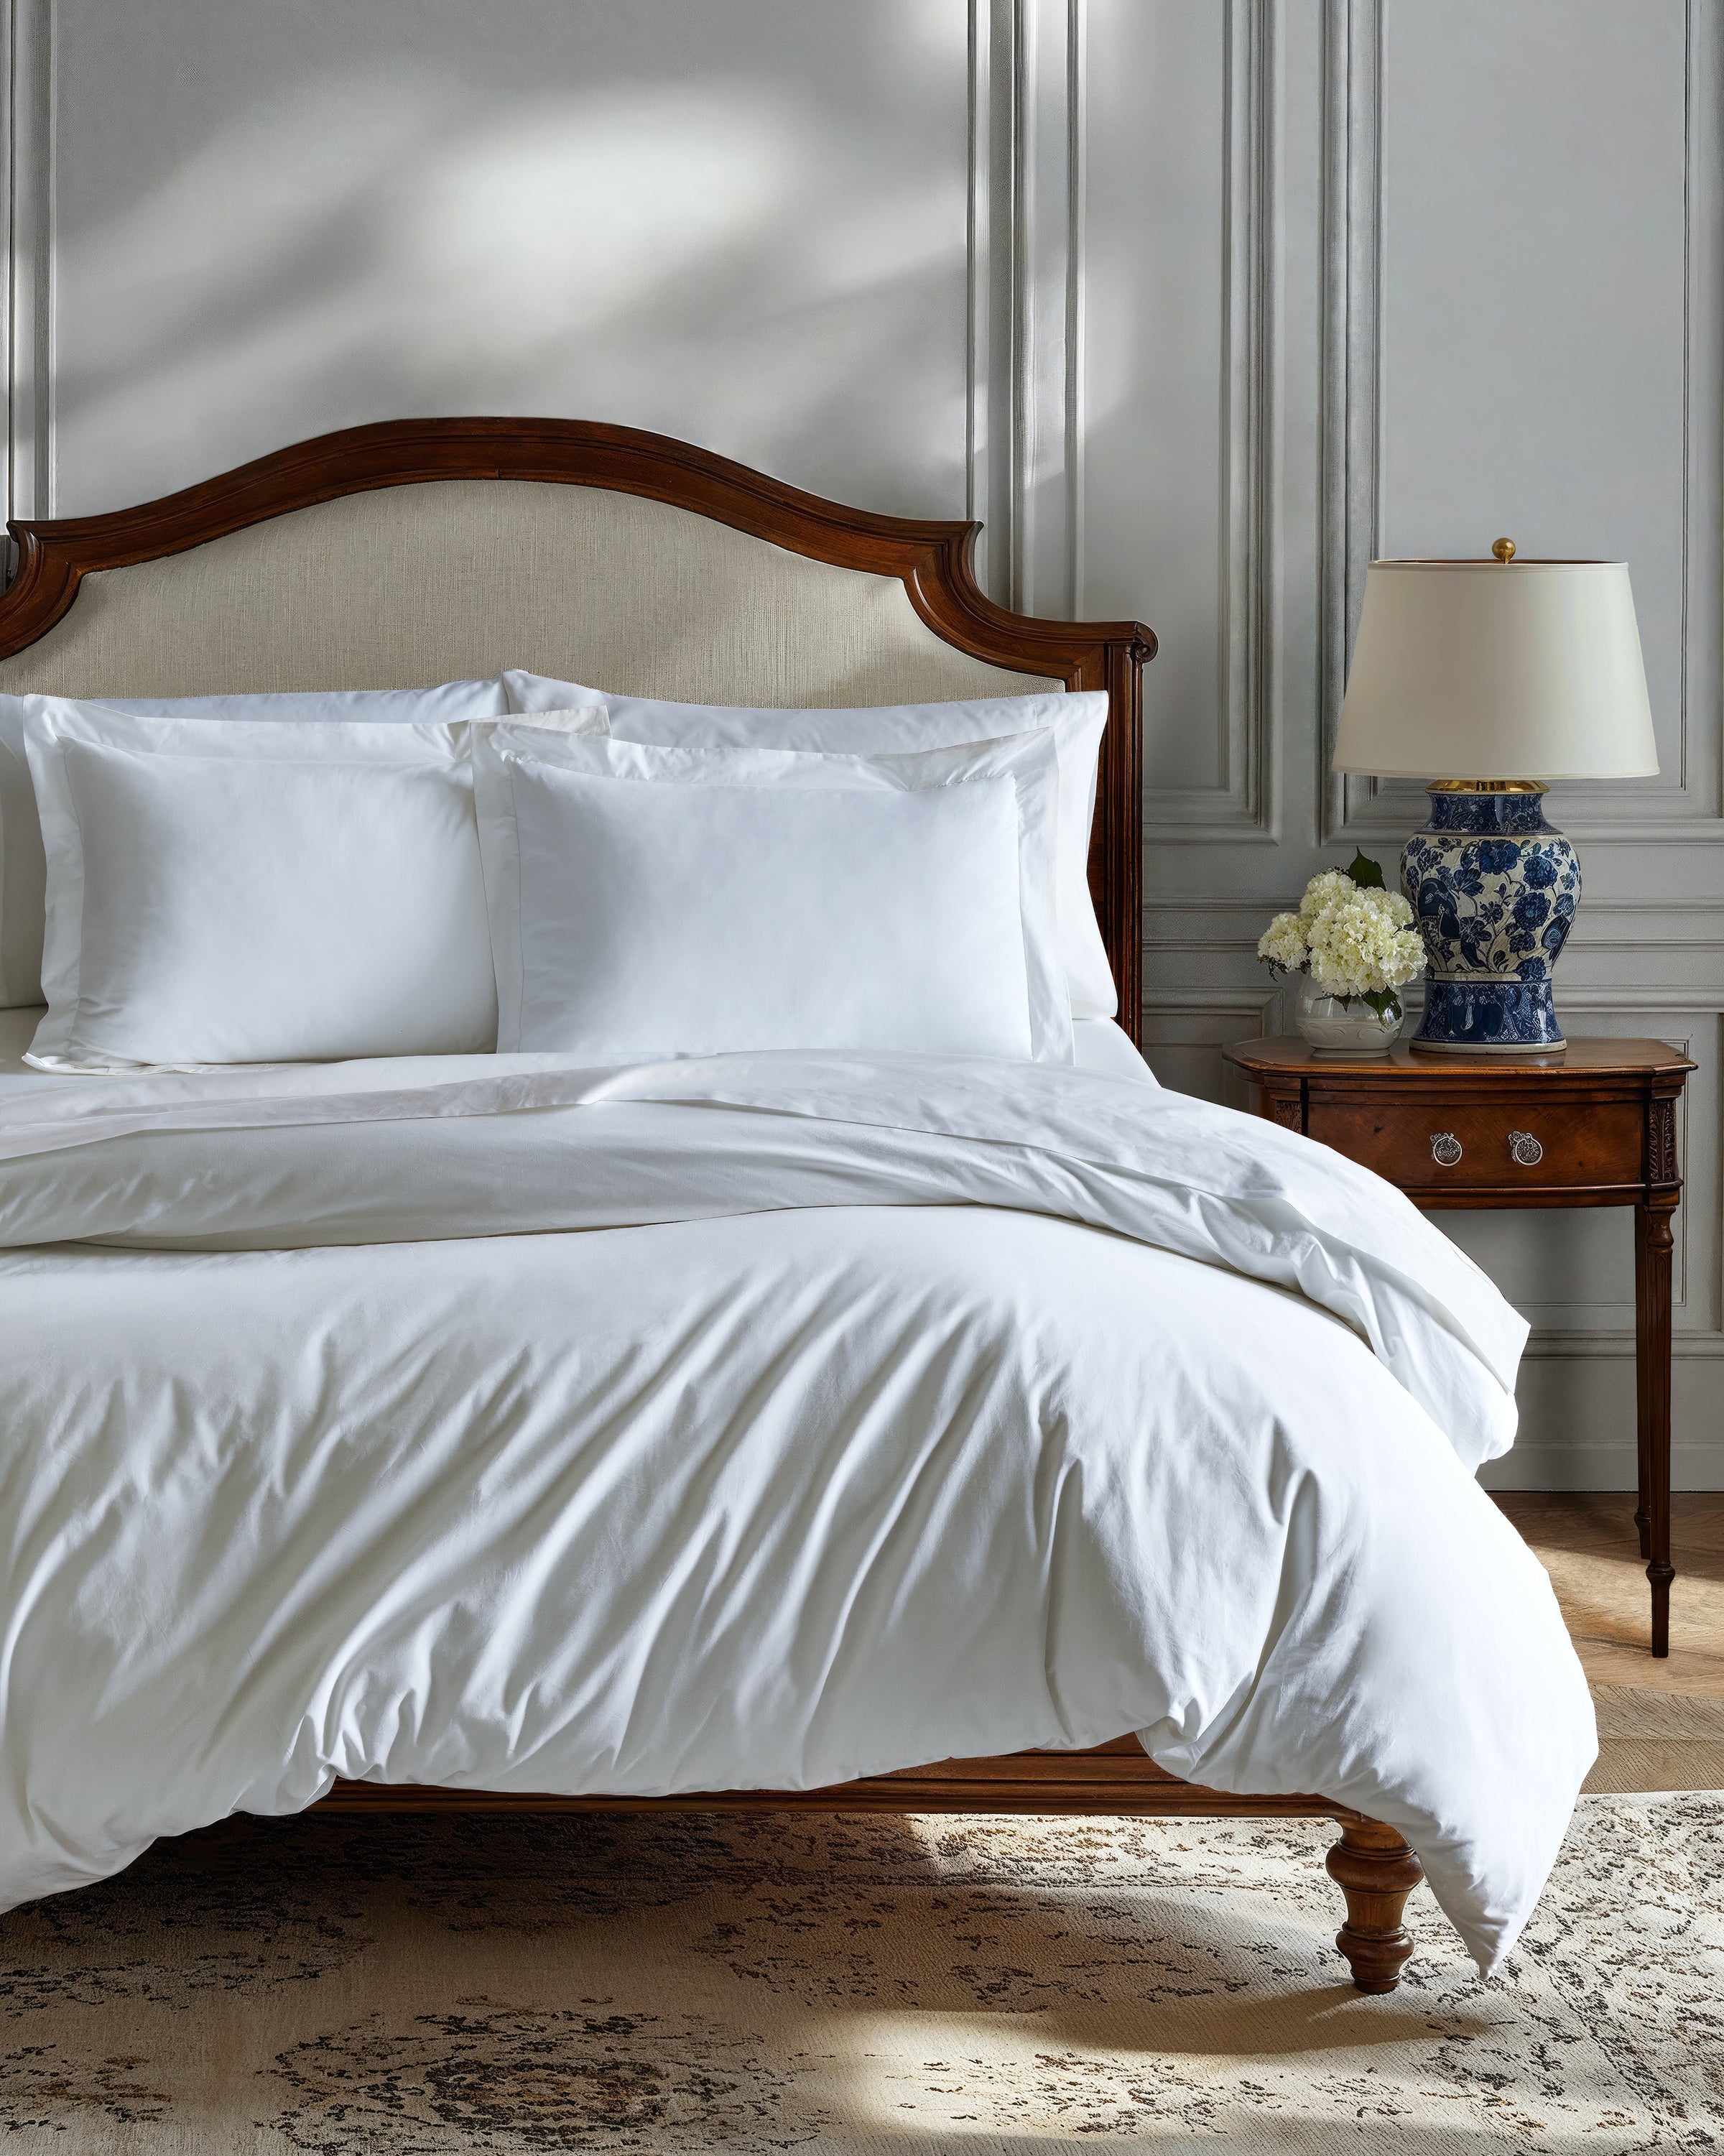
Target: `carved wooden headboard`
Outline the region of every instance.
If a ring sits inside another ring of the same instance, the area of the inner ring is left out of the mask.
[[[95,517],[13,525],[19,569],[0,602],[0,693],[48,692],[92,698],[418,685],[517,667],[635,695],[760,706],[837,706],[1021,693],[1050,684],[1107,692],[1111,712],[1102,752],[1090,875],[1126,1029],[1137,1038],[1140,1008],[1141,670],[1157,646],[1139,623],[1074,624],[1012,614],[983,594],[970,568],[976,525],[893,519],[831,503],[696,447],[631,428],[556,419],[452,418],[396,421],[323,435],[153,502]]]

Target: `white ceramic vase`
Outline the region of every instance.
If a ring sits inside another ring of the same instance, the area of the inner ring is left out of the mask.
[[[1319,988],[1307,973],[1299,975],[1296,1015],[1296,1029],[1316,1055],[1352,1056],[1387,1055],[1400,1029],[1403,1017],[1384,1018],[1362,999],[1338,999]]]

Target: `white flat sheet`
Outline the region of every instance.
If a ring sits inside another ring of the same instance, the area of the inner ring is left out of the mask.
[[[807,1788],[950,1754],[1097,1742],[1133,1728],[1172,1772],[1234,1790],[1315,1790],[1399,1825],[1483,1967],[1506,1951],[1537,1893],[1594,1748],[1590,1702],[1543,1572],[1470,1478],[1472,1463],[1509,1441],[1521,1324],[1469,1261],[1388,1186],[1299,1137],[1142,1084],[1023,1065],[741,1056],[598,1074],[524,1056],[0,1089],[0,1240],[62,1239],[0,1256],[5,1432],[0,1900],[13,1902],[113,1871],[151,1840],[239,1810],[293,1811],[342,1775],[473,1787],[638,1794],[731,1787]],[[85,1235],[176,1248],[69,1247]]]
[[[1123,1029],[1111,1019],[1073,1021],[1075,1060],[1078,1069],[1121,1077],[1134,1076],[1154,1084],[1152,1070]],[[46,1009],[39,1005],[0,1010],[0,1092],[12,1081],[28,1081],[45,1076],[22,1060]]]

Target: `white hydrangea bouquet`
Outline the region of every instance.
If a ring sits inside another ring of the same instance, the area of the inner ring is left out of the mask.
[[[1385,887],[1381,866],[1360,853],[1348,871],[1326,870],[1311,878],[1296,912],[1279,913],[1258,942],[1258,955],[1278,974],[1307,973],[1316,990],[1347,1005],[1362,1003],[1385,1023],[1398,1025],[1403,1014],[1398,989],[1424,971],[1427,952],[1407,899]]]

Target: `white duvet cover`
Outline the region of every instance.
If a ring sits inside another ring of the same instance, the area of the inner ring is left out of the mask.
[[[7,1555],[0,1630],[0,1904],[100,1878],[167,1835],[241,1810],[292,1812],[344,1776],[498,1789],[629,1794],[815,1786],[947,1756],[1095,1743],[1132,1729],[1172,1773],[1234,1791],[1317,1791],[1400,1827],[1482,1967],[1506,1952],[1537,1894],[1595,1747],[1588,1696],[1543,1572],[1472,1479],[1473,1466],[1510,1442],[1521,1322],[1467,1259],[1385,1183],[1275,1126],[1126,1080],[1024,1065],[785,1055],[721,1057],[595,1072],[551,1055],[447,1059],[0,1086],[0,1533]]]

